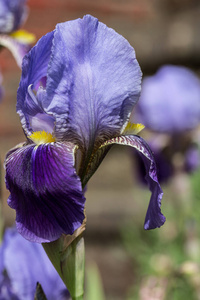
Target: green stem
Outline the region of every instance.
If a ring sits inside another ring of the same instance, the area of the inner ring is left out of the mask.
[[[84,241],[83,237],[77,237],[66,250],[64,264],[63,263],[63,268],[65,271],[66,282],[71,296],[73,300],[83,299],[84,291],[84,286],[85,264],[85,256]]]
[[[65,284],[70,293],[72,300],[83,300],[84,292],[84,287],[85,265],[85,255],[84,240],[81,234],[72,239],[72,236],[65,235],[61,236],[61,238],[56,241],[49,243],[44,243],[43,247],[52,263]]]
[[[72,300],[83,300],[83,294],[82,296],[74,297],[72,297]]]

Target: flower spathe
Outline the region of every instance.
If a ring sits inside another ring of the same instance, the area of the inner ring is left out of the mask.
[[[160,202],[162,195],[162,191],[157,180],[154,160],[150,150],[144,141],[135,134],[143,127],[130,125],[128,122],[131,112],[140,95],[141,83],[141,71],[135,56],[135,52],[126,39],[90,15],[86,15],[81,19],[58,24],[55,30],[42,37],[26,56],[23,61],[22,74],[17,96],[17,109],[25,133],[27,137],[27,141],[9,152],[5,161],[7,187],[10,191],[9,205],[16,210],[16,222],[18,231],[29,240],[39,242],[47,242],[55,240],[62,234],[72,234],[82,223],[85,217],[84,209],[85,199],[83,190],[87,182],[98,167],[103,158],[114,143],[131,146],[137,149],[144,156],[144,160],[147,170],[147,178],[152,194],[145,224],[146,229],[158,227],[164,223],[165,219],[160,210]],[[51,134],[53,141],[41,143],[39,138],[36,142],[32,136],[44,137],[45,133]]]

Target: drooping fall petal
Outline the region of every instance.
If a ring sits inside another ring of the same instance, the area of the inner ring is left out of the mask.
[[[145,141],[139,136],[128,135],[126,136],[122,136],[114,138],[105,142],[99,149],[96,153],[96,155],[94,158],[94,162],[98,160],[101,161],[101,155],[105,156],[106,151],[106,147],[110,147],[111,145],[116,144],[128,146],[135,148],[141,156],[143,160],[146,170],[146,179],[150,190],[152,194],[146,216],[145,221],[144,228],[148,230],[149,229],[153,229],[159,227],[163,225],[165,221],[165,217],[162,215],[160,207],[161,207],[161,201],[163,193],[157,178],[157,171],[155,161],[151,151],[149,147]],[[94,167],[91,163],[91,168],[95,168]],[[97,164],[96,167],[97,169]]]
[[[16,210],[16,225],[19,232],[28,240],[38,242],[46,242],[56,240],[62,233],[71,234],[81,225],[84,218],[84,207],[85,199],[83,194],[80,180],[76,174],[74,167],[74,145],[61,143],[50,143],[37,146],[33,144],[18,148],[8,153],[5,165],[6,169],[6,181],[7,187],[10,191],[10,196],[8,202],[10,206]]]

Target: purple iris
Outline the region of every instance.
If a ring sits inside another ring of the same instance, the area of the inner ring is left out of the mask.
[[[5,33],[7,34],[17,30],[23,23],[24,22],[27,15],[27,11],[26,0],[0,0],[0,33]]]
[[[155,75],[144,78],[142,85],[142,90],[140,100],[137,106],[137,111],[138,119],[148,128],[154,131],[164,133],[177,133],[192,129],[198,126],[200,119],[200,80],[190,69],[179,66],[167,65],[160,68]]]
[[[200,123],[200,81],[196,74],[186,67],[169,65],[165,65],[160,68],[155,75],[144,78],[142,85],[142,89],[141,96],[136,108],[134,117],[140,122],[142,122],[151,133],[148,140],[154,153],[158,167],[158,177],[160,181],[164,181],[168,179],[174,174],[178,160],[179,164],[178,168],[182,170],[191,172],[200,166],[200,158],[199,151],[194,131]],[[139,172],[142,170],[140,165]]]
[[[0,103],[2,99],[4,94],[4,91],[1,84],[2,84],[2,76],[0,72]]]
[[[0,45],[9,49],[12,53],[19,67],[21,67],[22,59],[25,54],[29,51],[32,45],[35,40],[35,36],[29,33],[24,30],[18,30],[22,25],[24,23],[28,13],[28,10],[26,4],[27,0],[0,0]]]
[[[10,193],[8,204],[16,210],[16,225],[19,232],[27,239],[37,242],[49,242],[57,239],[63,234],[71,234],[80,227],[85,217],[85,205],[84,188],[87,182],[96,170],[111,146],[115,144],[126,145],[136,148],[143,157],[147,172],[147,179],[152,195],[145,222],[145,230],[161,226],[166,221],[160,210],[162,191],[157,180],[155,164],[151,151],[143,139],[135,135],[134,124],[129,124],[129,118],[132,110],[140,95],[141,83],[141,71],[135,56],[134,50],[124,38],[92,16],[88,15],[80,19],[63,23],[57,25],[55,30],[42,37],[38,42],[24,58],[22,68],[22,75],[17,96],[17,111],[20,116],[23,129],[27,138],[26,142],[17,146],[8,153],[5,164],[6,170],[6,183]]]
[[[3,300],[9,299],[18,300],[33,300],[36,289],[36,285],[39,281],[48,300],[52,300],[57,299],[62,300],[66,300],[70,298],[69,293],[61,279],[48,258],[42,246],[36,243],[32,243],[26,240],[20,235],[17,232],[14,228],[8,228],[5,232],[3,241],[0,250],[0,299]]]

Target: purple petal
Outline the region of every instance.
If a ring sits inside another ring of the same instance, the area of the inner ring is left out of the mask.
[[[17,98],[17,111],[20,116],[23,127],[28,136],[35,130],[31,126],[31,122],[34,116],[38,114],[45,114],[42,102],[43,96],[43,90],[39,88],[40,82],[42,84],[46,82],[45,78],[47,74],[48,63],[50,58],[53,35],[53,32],[50,32],[39,40],[35,47],[32,48],[28,54],[24,57],[22,65],[22,74],[20,84],[18,89]],[[38,96],[34,94],[34,90],[38,91]]]
[[[134,105],[137,101],[140,93],[141,75],[141,71],[135,56],[135,52],[126,39],[102,23],[92,16],[87,15],[80,19],[56,25],[51,59],[49,65],[47,80],[47,95],[45,105],[46,111],[53,114],[56,119],[56,137],[68,139],[73,138],[77,139],[82,146],[88,148],[93,147],[95,142],[98,144],[100,140],[110,138],[120,133],[121,128],[126,121]]]
[[[167,65],[159,69],[157,73],[153,76],[143,79],[141,96],[137,106],[137,121],[142,123],[147,127],[152,130],[160,132],[166,132],[170,133],[179,132],[194,128],[199,125],[200,117],[200,81],[196,74],[187,68]]]
[[[1,102],[4,95],[4,89],[2,87],[2,76],[0,72],[0,102]]]
[[[0,282],[0,300],[4,292],[7,288],[7,292],[12,293],[12,297],[2,299],[10,299],[33,300],[37,282],[41,284],[46,295],[49,300],[60,299],[62,294],[67,289],[47,256],[42,246],[36,243],[32,243],[26,240],[20,235],[17,232],[14,228],[10,228],[5,231],[3,242],[0,248],[1,260],[3,267],[1,275],[2,275]],[[9,281],[10,282],[5,283],[6,275]]]
[[[185,168],[187,172],[192,172],[196,170],[200,167],[200,156],[199,149],[197,145],[190,145],[190,146],[187,150],[185,154]]]
[[[162,153],[161,151],[157,151],[150,145],[151,148],[153,152],[154,158],[156,162],[157,168],[157,176],[160,183],[167,182],[171,177],[173,173],[173,168],[171,160],[169,162],[169,158]],[[146,173],[145,167],[143,163],[142,157],[137,153],[139,155],[136,155],[136,164],[138,176],[141,182],[141,183],[146,184],[146,180],[145,180],[144,176]],[[136,153],[131,154],[135,156]]]
[[[165,221],[165,217],[162,215],[160,207],[161,207],[161,201],[163,193],[157,178],[157,171],[155,161],[152,153],[149,147],[145,141],[141,137],[137,136],[120,136],[107,141],[101,146],[109,146],[113,144],[125,145],[130,146],[136,149],[141,156],[145,165],[146,171],[146,178],[149,188],[152,193],[150,201],[145,220],[144,228],[147,230],[152,229],[159,227],[163,225]]]
[[[43,131],[43,130],[49,133],[53,133],[54,123],[55,122],[54,118],[46,114],[42,113],[39,113],[34,116],[29,116],[29,119],[31,127],[34,132],[37,131]]]
[[[1,0],[0,3],[0,33],[9,33],[14,31],[18,29],[22,24],[25,20],[27,16],[27,13],[26,0]]]
[[[28,240],[36,242],[48,242],[58,239],[62,233],[71,234],[81,225],[84,219],[84,207],[85,199],[83,195],[80,179],[76,174],[74,167],[74,144],[51,143],[36,146],[32,144],[11,151],[8,155],[5,163],[6,169],[6,181],[7,187],[10,192],[10,196],[7,203],[16,210],[16,222],[18,231]]]

